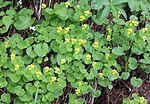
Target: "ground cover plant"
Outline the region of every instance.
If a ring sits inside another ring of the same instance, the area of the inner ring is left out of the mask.
[[[11,0],[13,1],[5,0],[1,0],[0,3],[0,103],[3,104],[150,104],[150,77],[149,79],[150,68],[150,0],[145,0],[140,1],[136,0],[72,0],[66,1],[44,0],[46,1],[38,0]]]

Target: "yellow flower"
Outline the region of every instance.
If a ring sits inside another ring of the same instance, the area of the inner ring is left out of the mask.
[[[130,26],[137,26],[138,25],[138,21],[130,20],[129,22]]]
[[[90,11],[84,11],[85,16],[88,16],[90,13]]]
[[[144,41],[148,38],[146,36],[142,36],[142,40]]]
[[[77,9],[80,9],[80,5],[77,5]]]
[[[145,98],[142,96],[141,98],[140,96],[140,101],[141,103],[145,102]]]
[[[117,71],[116,70],[112,70],[112,73],[113,75],[117,73]]]
[[[69,5],[70,7],[70,3],[68,1],[66,2],[65,3],[66,7],[68,8]]]
[[[107,35],[107,41],[111,41],[111,35]]]
[[[80,89],[76,89],[75,92],[76,94],[80,94]]]
[[[70,28],[68,27],[67,26],[64,30],[65,33],[68,33]]]
[[[60,26],[56,28],[57,33],[60,33],[62,31],[62,27]]]
[[[61,64],[67,63],[66,62],[66,60],[65,59],[61,59]]]
[[[121,13],[122,15],[121,11],[118,11],[118,17],[120,17]]]
[[[70,39],[66,38],[65,39],[65,43],[69,43]]]
[[[55,69],[55,73],[58,73],[60,69],[57,67],[53,68]]]
[[[79,45],[85,44],[86,42],[86,40],[80,39],[79,40]]]
[[[106,60],[108,60],[108,59],[110,56],[107,52],[105,55]]]
[[[106,30],[110,33],[113,31],[111,30],[113,29],[109,28]]]
[[[55,77],[51,77],[50,83],[52,83],[58,79]]]
[[[110,46],[107,47],[109,50],[112,49]]]
[[[49,67],[47,66],[45,67],[44,68],[44,69],[46,73],[49,71]]]
[[[75,48],[75,52],[77,55],[80,51],[80,48]]]
[[[86,29],[88,25],[86,24],[82,24],[82,28],[84,31],[85,27]]]
[[[9,44],[7,43],[9,42],[4,42],[4,47],[7,48]]]
[[[11,61],[15,59],[14,58],[16,57],[16,54],[12,53],[11,52],[10,58],[11,56]]]
[[[95,67],[97,64],[97,62],[92,62],[92,66]]]
[[[99,73],[99,76],[102,77],[103,77],[103,73]]]
[[[36,74],[37,77],[39,77],[43,74],[39,71],[37,71]]]
[[[44,9],[46,8],[46,4],[42,3],[41,8]]]
[[[73,38],[71,40],[73,45],[76,41],[77,40]]]
[[[143,31],[144,33],[148,31],[149,30],[145,27],[144,29],[143,27]]]
[[[83,82],[78,82],[78,85],[81,86],[83,85]]]
[[[132,28],[130,28],[126,29],[128,30],[128,34],[131,34],[133,32]]]
[[[28,69],[31,70],[36,67],[32,64],[30,64],[29,66],[28,64]]]
[[[99,42],[95,42],[91,45],[95,48],[97,48],[99,44]]]
[[[84,21],[85,20],[85,16],[81,15],[83,16],[80,16],[80,21]]]
[[[91,55],[89,54],[86,55],[86,60],[90,60],[91,59]]]
[[[15,70],[18,70],[20,67],[20,65],[18,64],[15,65]]]

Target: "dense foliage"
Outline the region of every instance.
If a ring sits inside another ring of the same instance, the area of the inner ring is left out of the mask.
[[[18,104],[47,104],[54,103],[84,104],[93,104],[95,98],[102,96],[102,92],[104,88],[112,89],[114,80],[130,80],[132,87],[138,88],[143,84],[143,80],[131,72],[138,70],[146,75],[150,74],[150,24],[149,22],[150,0],[143,0],[139,2],[139,0],[80,0],[77,2],[74,0],[70,0],[66,2],[56,3],[54,7],[49,7],[47,3],[36,2],[39,4],[39,11],[37,14],[31,9],[23,6],[19,0],[18,3],[14,8],[12,2],[1,0],[0,3],[0,36],[5,38],[0,41],[0,93],[1,97],[0,102],[2,104],[7,104],[11,103]],[[121,102],[124,104],[147,104],[148,102],[146,98],[135,93],[132,97],[126,98]],[[101,29],[97,31],[92,27],[95,25],[100,25]],[[128,14],[125,8],[128,8]],[[88,23],[89,19],[92,23]]]

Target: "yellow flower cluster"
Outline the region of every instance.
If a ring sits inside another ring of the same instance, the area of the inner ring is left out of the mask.
[[[74,43],[75,45],[76,40],[77,39],[72,38],[71,40],[73,45]]]
[[[92,62],[92,66],[95,67],[97,64],[97,62]]]
[[[50,84],[57,80],[57,78],[55,77],[51,77]]]
[[[69,38],[65,38],[65,43],[69,43],[70,39]]]
[[[107,60],[110,56],[110,54],[106,53],[105,56],[105,57]]]
[[[75,92],[76,94],[80,94],[80,89],[76,89]]]
[[[88,25],[86,24],[82,24],[82,28],[83,30],[87,28]]]
[[[47,66],[45,67],[44,68],[44,69],[46,73],[49,71],[49,67]]]
[[[42,3],[41,8],[44,9],[46,8],[46,4]]]
[[[80,16],[80,21],[84,21],[86,19],[84,15]]]
[[[130,26],[137,26],[138,25],[138,21],[132,20],[129,21]]]
[[[59,70],[61,70],[57,67],[54,68],[55,72],[55,73],[59,73]]]
[[[20,67],[20,65],[18,64],[15,65],[15,70],[18,70]]]
[[[145,27],[144,29],[143,27],[143,31],[144,33],[148,31],[149,30]]]
[[[75,52],[77,55],[80,51],[80,48],[75,48]]]
[[[109,28],[107,29],[108,33],[111,33],[113,31],[111,30],[113,29]]]
[[[145,102],[145,98],[142,96],[141,98],[140,96],[140,101],[141,103]]]
[[[111,35],[107,35],[107,41],[111,41]]]
[[[120,17],[121,13],[122,15],[121,11],[118,11],[118,17]]]
[[[127,30],[128,32],[126,33],[131,34],[133,32],[132,28],[128,28]]]
[[[7,43],[9,42],[4,42],[4,47],[7,48],[9,44]]]
[[[86,40],[81,39],[77,40],[79,41],[79,45],[82,45],[86,43]]]
[[[36,74],[37,77],[40,77],[42,75],[41,71],[37,71]]]
[[[68,6],[70,6],[70,3],[67,1],[66,3],[65,1],[65,5],[68,9]]]
[[[30,64],[29,66],[28,64],[28,69],[31,70],[35,68],[36,67],[32,64]]]
[[[90,60],[91,59],[91,55],[89,54],[86,55],[86,60]]]
[[[99,76],[102,77],[103,77],[103,73],[99,73]]]
[[[11,52],[10,58],[11,56],[11,61],[13,61],[16,56],[16,54],[12,53]]]
[[[70,29],[69,27],[66,27],[64,30],[65,33],[68,33]]]
[[[84,15],[87,16],[90,14],[90,11],[84,11]]]
[[[99,42],[95,41],[97,42],[95,42],[91,45],[95,48],[97,48],[99,44]]]
[[[62,27],[60,26],[56,28],[56,32],[59,33],[62,31]]]
[[[83,84],[83,82],[78,82],[78,86],[82,86]]]
[[[80,9],[80,5],[77,5],[77,9]]]
[[[61,59],[61,64],[67,63],[66,62],[66,60],[65,59]]]
[[[114,74],[118,73],[116,70],[112,70],[112,74],[114,75]]]

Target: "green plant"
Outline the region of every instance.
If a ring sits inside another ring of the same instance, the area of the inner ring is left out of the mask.
[[[127,80],[129,77],[132,87],[141,87],[143,80],[132,76],[131,72],[136,70],[137,68],[147,74],[150,73],[149,61],[150,45],[149,46],[150,40],[150,24],[148,23],[141,29],[136,28],[139,26],[138,17],[132,14],[129,18],[129,22],[117,15],[118,11],[123,11],[123,5],[126,1],[125,0],[121,1],[117,0],[105,1],[91,0],[91,7],[88,0],[80,0],[76,3],[75,1],[63,2],[59,4],[55,4],[54,8],[46,7],[46,4],[41,3],[42,9],[42,18],[38,22],[33,15],[33,11],[31,9],[21,8],[17,14],[15,9],[10,9],[5,12],[1,12],[2,20],[2,27],[7,29],[1,29],[2,36],[12,28],[15,30],[10,37],[6,37],[3,41],[0,41],[0,89],[2,89],[0,103],[8,103],[12,102],[16,104],[24,104],[29,103],[40,104],[44,104],[56,102],[57,103],[63,96],[64,99],[69,98],[68,104],[82,104],[86,102],[93,103],[95,98],[101,96],[102,88],[108,88],[110,91],[113,87],[113,82],[118,79]],[[86,20],[89,20],[93,15],[90,9],[96,9],[104,12],[109,8],[107,15],[102,14],[103,20],[111,11],[114,16],[112,20],[113,24],[105,23],[103,31],[95,31],[92,29],[92,25],[86,24]],[[29,33],[26,37],[22,37],[22,32]],[[100,8],[97,8],[97,4],[103,2]],[[126,104],[126,100],[124,100],[122,104]],[[146,99],[142,102],[146,103]]]
[[[131,98],[127,98],[123,99],[123,103],[121,104],[147,104],[147,100],[142,96],[141,97],[136,93],[134,93]]]

